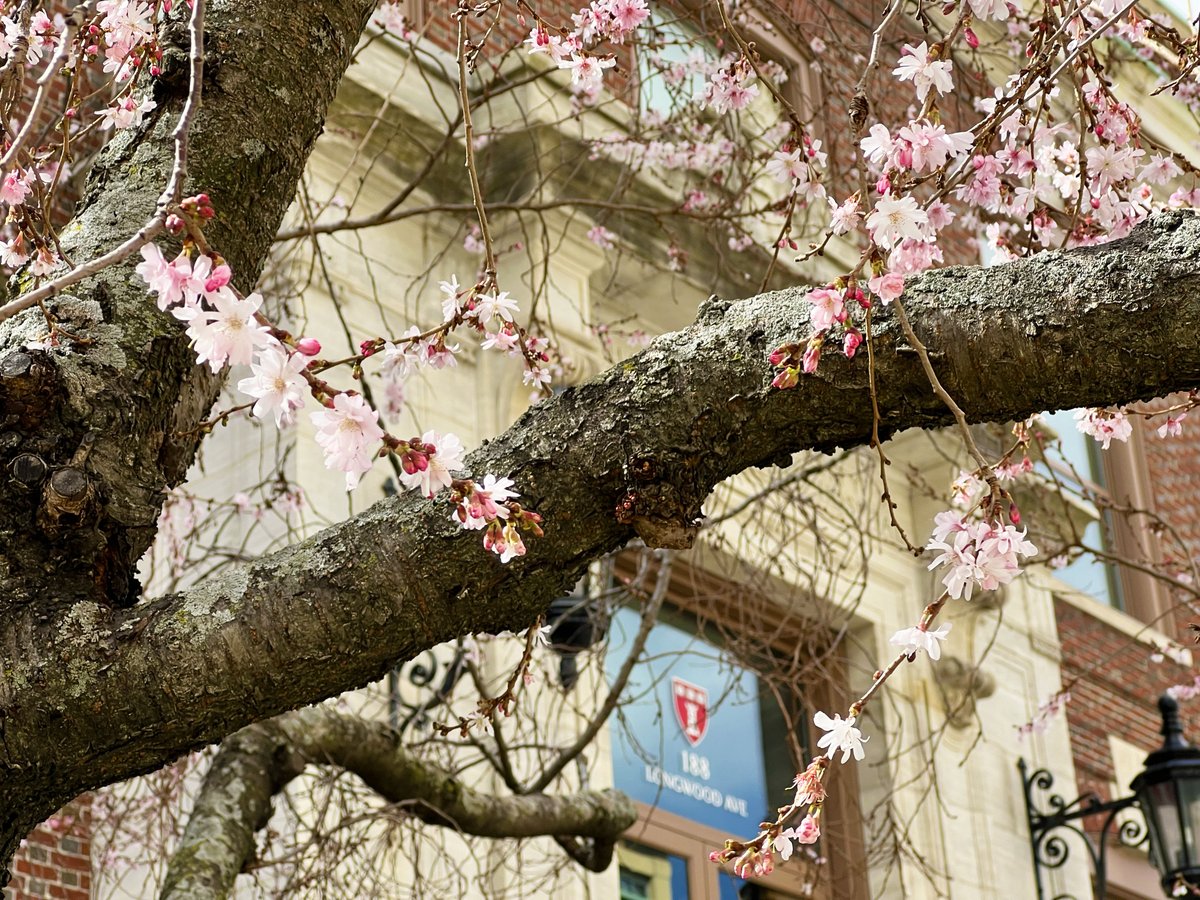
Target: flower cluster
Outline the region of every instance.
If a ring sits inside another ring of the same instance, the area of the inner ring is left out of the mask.
[[[498,555],[503,563],[526,553],[526,548],[520,533],[522,526],[541,537],[541,517],[512,501],[519,495],[511,490],[513,481],[488,474],[481,485],[473,482],[455,483],[450,499],[455,506],[454,517],[465,530],[485,529],[484,545]]]
[[[1029,735],[1043,733],[1054,719],[1064,708],[1071,698],[1069,691],[1063,690],[1056,693],[1041,705],[1032,719],[1018,727],[1018,738],[1023,738]]]
[[[719,114],[723,114],[731,110],[741,110],[748,106],[758,94],[758,87],[753,83],[754,75],[749,63],[745,58],[738,58],[716,71],[696,98],[702,107],[709,107]]]
[[[572,88],[584,103],[592,103],[597,99],[603,83],[603,72],[617,64],[612,56],[596,54],[590,50],[605,40],[620,44],[650,17],[646,0],[595,0],[572,17],[573,29],[565,33],[555,33],[539,22],[530,32],[524,44],[529,54],[547,54],[558,67],[570,71]]]
[[[310,394],[321,407],[309,415],[327,468],[344,473],[348,491],[354,488],[380,455],[394,454],[399,460],[402,486],[430,498],[449,487],[455,518],[465,530],[484,530],[484,546],[506,562],[527,552],[520,530],[541,535],[541,516],[516,504],[512,480],[487,474],[481,484],[454,475],[464,469],[465,448],[456,436],[430,430],[405,442],[391,436],[379,425],[379,415],[358,392],[335,389],[316,374],[321,343],[313,338],[296,338],[271,326],[260,311],[264,299],[256,292],[243,297],[233,288],[231,268],[217,255],[199,251],[199,231],[215,213],[206,194],[185,199],[167,221],[169,230],[189,233],[182,252],[169,261],[155,243],[144,244],[136,270],[160,308],[184,323],[199,364],[207,363],[215,374],[227,366],[248,365],[252,375],[238,380],[237,389],[253,399],[251,414],[260,419],[272,418],[279,429],[291,425]],[[505,291],[464,293],[454,278],[440,285],[448,328],[465,321],[485,334],[492,321],[512,330],[518,306]],[[415,330],[396,344],[379,338],[362,343],[364,359],[383,347],[386,370],[405,372],[422,364],[436,369],[453,364],[457,345],[447,347],[444,331],[424,336]],[[530,353],[544,351],[531,336],[524,349]]]
[[[945,511],[936,515],[933,535],[926,549],[941,552],[929,565],[930,571],[941,566],[947,569],[942,582],[951,598],[970,600],[974,588],[989,591],[1010,583],[1020,574],[1020,558],[1036,556],[1037,550],[1026,538],[1026,532],[1010,524],[1004,525],[987,521],[967,521],[961,513]]]
[[[1091,436],[1100,443],[1103,449],[1108,449],[1112,440],[1127,442],[1132,433],[1132,423],[1122,409],[1110,410],[1095,408],[1077,410],[1075,414],[1076,426],[1081,433]]]

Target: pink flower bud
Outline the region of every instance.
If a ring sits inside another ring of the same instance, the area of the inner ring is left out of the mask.
[[[306,337],[296,341],[296,347],[297,351],[306,356],[315,356],[319,354],[321,350],[321,345],[319,341],[313,338]]]
[[[769,361],[772,367],[777,367],[784,363],[794,352],[793,348],[786,345],[775,349],[769,357]]]
[[[170,214],[165,221],[165,226],[168,232],[172,234],[179,234],[184,230],[185,225],[182,219],[177,214]]]
[[[816,372],[818,367],[821,351],[820,346],[810,344],[803,356],[802,365],[802,369],[805,374],[812,374]]]
[[[886,194],[890,192],[891,186],[889,177],[885,174],[877,181],[875,189],[878,194]]]
[[[1021,521],[1021,516],[1015,502],[1010,502],[1008,513],[1009,519],[1013,525],[1019,525]]]
[[[978,49],[980,42],[978,37],[970,27],[964,28],[964,35],[966,42],[971,49]]]
[[[775,377],[772,381],[772,386],[779,389],[788,389],[794,387],[798,384],[798,371],[793,367],[789,366],[782,369]]]
[[[844,339],[843,348],[844,355],[848,358],[853,358],[857,349],[862,344],[863,337],[857,330],[851,329],[846,332]]]
[[[799,843],[804,844],[812,844],[816,842],[820,835],[819,818],[819,812],[817,817],[807,814],[796,831],[796,838]]]

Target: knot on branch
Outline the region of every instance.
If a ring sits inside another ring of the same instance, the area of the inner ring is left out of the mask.
[[[43,422],[49,413],[49,405],[58,394],[56,369],[50,355],[42,351],[18,350],[9,353],[0,360],[0,407],[3,417],[0,421],[0,425],[7,428],[13,427],[25,431],[31,430]]]
[[[625,472],[628,489],[617,504],[614,513],[618,522],[631,527],[648,547],[662,549],[688,549],[693,545],[701,521],[700,505],[702,500],[687,474],[689,467],[682,465],[669,465],[653,455],[637,455],[626,463]]]
[[[70,466],[64,466],[55,470],[44,486],[41,505],[39,509],[39,523],[45,532],[54,532],[63,527],[77,525],[84,520],[95,493],[91,480],[83,470]]]

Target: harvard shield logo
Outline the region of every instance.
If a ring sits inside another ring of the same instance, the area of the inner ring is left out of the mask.
[[[673,706],[676,716],[685,737],[691,746],[697,746],[706,735],[708,723],[707,692],[704,688],[681,679],[672,677]]]

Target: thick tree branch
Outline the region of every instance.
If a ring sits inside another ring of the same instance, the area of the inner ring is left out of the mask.
[[[81,602],[50,615],[14,609],[3,633],[7,688],[3,759],[12,777],[60,790],[60,797],[147,770],[248,723],[376,680],[397,662],[464,633],[521,629],[574,584],[588,561],[625,543],[637,530],[647,539],[691,525],[714,484],[749,467],[788,463],[792,451],[855,445],[870,439],[872,416],[864,361],[827,360],[820,373],[787,392],[770,389],[766,358],[773,346],[806,334],[808,311],[800,291],[761,295],[739,303],[708,302],[691,328],[658,338],[647,350],[596,379],[539,405],[468,460],[473,471],[510,475],[548,523],[546,538],[531,542],[529,555],[504,567],[451,521],[444,505],[407,496],[387,500],[307,541],[178,594],[116,613]],[[906,294],[913,325],[929,347],[943,382],[973,420],[1005,420],[1042,410],[1144,398],[1200,384],[1200,219],[1191,212],[1159,215],[1123,241],[989,269],[952,268],[914,279]],[[945,425],[950,419],[886,311],[879,319],[876,359],[884,431]],[[617,504],[630,514],[631,526],[617,522]],[[46,659],[70,659],[69,665],[45,666]]]
[[[180,846],[170,863],[161,896],[165,900],[210,900],[230,894],[234,880],[255,849],[254,833],[269,819],[272,796],[303,771],[306,764],[335,766],[356,774],[382,797],[424,822],[488,838],[559,837],[574,850],[573,855],[605,869],[617,837],[636,821],[636,810],[625,795],[612,791],[559,795],[492,796],[465,786],[450,772],[405,752],[398,734],[385,725],[314,706],[245,729],[223,742],[203,785]]]

